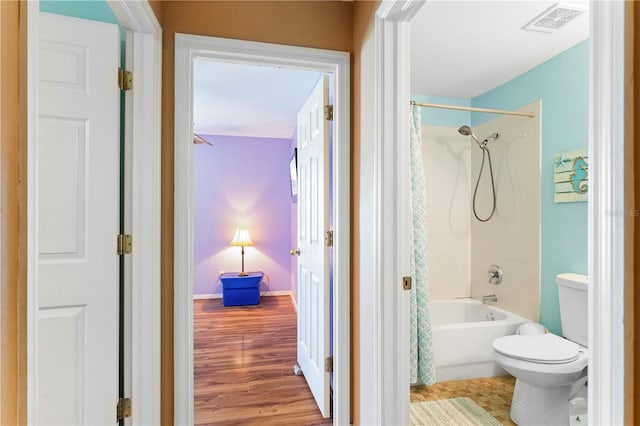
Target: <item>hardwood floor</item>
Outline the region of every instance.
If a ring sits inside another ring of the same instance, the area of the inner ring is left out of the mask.
[[[194,300],[194,393],[195,425],[308,425],[333,424],[331,419],[323,419],[303,377],[293,375],[293,366],[296,361],[296,314],[289,296],[262,297],[260,305],[231,307],[223,307],[222,299]]]

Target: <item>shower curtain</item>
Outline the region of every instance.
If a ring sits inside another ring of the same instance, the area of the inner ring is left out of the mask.
[[[410,293],[410,383],[420,382],[429,385],[435,383],[435,371],[433,363],[432,340],[429,306],[427,275],[427,243],[425,175],[421,149],[421,114],[420,107],[412,106],[410,145],[410,180],[411,184],[410,199],[410,265],[413,284]]]

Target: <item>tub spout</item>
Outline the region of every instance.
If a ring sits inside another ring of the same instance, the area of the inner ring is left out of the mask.
[[[483,295],[482,297],[482,301],[483,303],[492,302],[497,302],[497,296],[494,294],[490,294],[488,295]]]

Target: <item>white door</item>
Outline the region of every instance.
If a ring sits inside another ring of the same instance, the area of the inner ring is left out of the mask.
[[[329,250],[325,243],[325,232],[329,230],[329,122],[324,115],[324,106],[328,104],[328,77],[323,76],[298,114],[297,120],[298,132],[298,154],[299,188],[297,211],[298,217],[298,243],[299,255],[297,264],[298,272],[297,276],[298,314],[297,352],[298,362],[323,416],[330,417],[329,373],[325,371],[325,361],[329,355]]]
[[[37,144],[38,256],[38,309],[36,362],[37,424],[82,425],[116,424],[116,406],[118,398],[118,351],[119,263],[116,251],[116,240],[119,229],[119,92],[117,81],[119,59],[119,33],[116,25],[42,13],[40,17],[39,62],[39,132]]]

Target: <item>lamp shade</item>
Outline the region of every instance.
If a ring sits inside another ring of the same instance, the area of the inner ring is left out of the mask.
[[[233,238],[230,244],[232,246],[250,246],[254,245],[249,234],[249,231],[245,229],[237,229]]]

